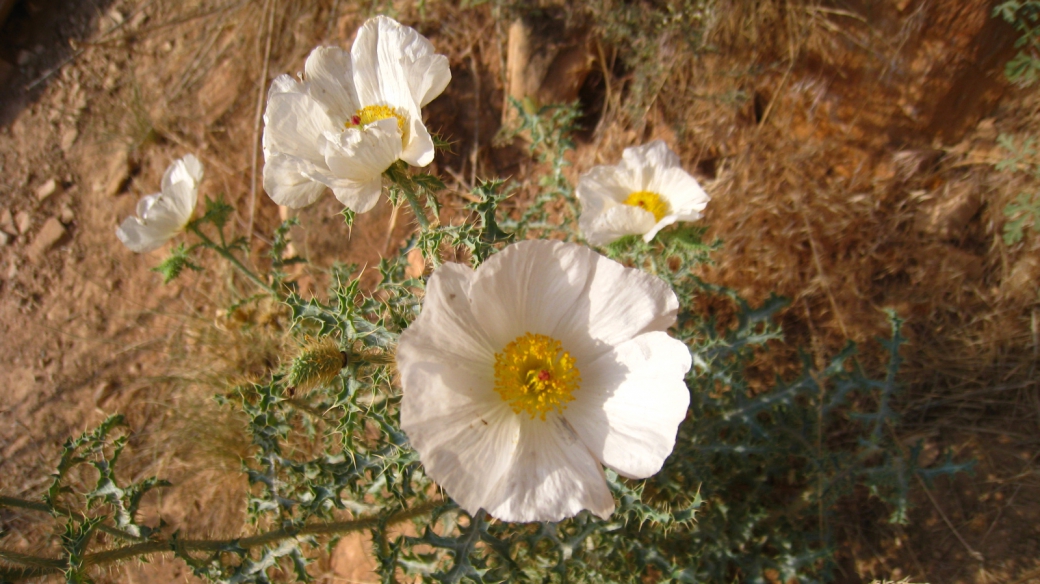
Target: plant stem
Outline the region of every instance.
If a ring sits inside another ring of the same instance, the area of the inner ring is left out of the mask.
[[[202,240],[205,246],[215,251],[230,262],[243,274],[263,289],[277,297],[279,296],[276,290],[270,286],[238,260],[224,245],[219,245],[207,236],[195,225],[190,225],[189,228],[194,233]]]
[[[424,210],[419,202],[415,193],[411,188],[411,184],[406,186],[399,184],[402,192],[408,201],[419,224],[422,231],[429,229],[430,225],[429,221],[425,214]]]
[[[249,548],[307,535],[327,535],[351,533],[383,524],[392,525],[426,514],[443,504],[444,499],[427,502],[407,510],[403,510],[384,519],[377,516],[351,520],[326,523],[313,523],[294,530],[283,528],[240,539],[206,540],[163,539],[130,545],[120,548],[84,555],[82,566],[101,565],[131,558],[167,552],[192,552],[203,551],[216,552],[234,545],[244,548]],[[68,565],[65,558],[49,558],[26,555],[0,549],[0,558],[30,567],[17,569],[0,568],[0,580],[12,582],[62,571]]]
[[[44,503],[12,497],[0,496],[0,508],[6,507],[27,509],[55,515],[71,516],[75,515],[77,520],[81,521],[85,519],[83,515],[61,507],[54,507],[53,509]],[[142,541],[144,538],[136,536],[126,531],[103,524],[98,526],[98,529],[108,534],[130,541]],[[4,552],[0,549],[0,554],[10,552]]]

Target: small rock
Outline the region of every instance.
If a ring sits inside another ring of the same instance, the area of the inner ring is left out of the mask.
[[[58,182],[53,178],[51,178],[37,188],[35,193],[38,200],[42,201],[48,198],[58,190]]]
[[[66,225],[70,224],[75,218],[74,212],[70,206],[66,203],[61,207],[59,218],[62,223]]]
[[[4,232],[0,230],[0,247],[7,246],[10,242],[11,236]]]
[[[40,231],[30,245],[27,251],[27,256],[34,261],[61,242],[67,235],[65,228],[57,218],[51,217],[44,224]]]
[[[14,218],[15,225],[19,234],[25,234],[30,228],[32,224],[31,218],[28,212],[24,211],[19,211]]]
[[[130,169],[128,152],[122,148],[107,157],[107,166],[99,178],[94,184],[94,190],[103,196],[114,196],[120,193],[126,184],[129,174]]]
[[[6,280],[12,280],[17,276],[18,272],[18,268],[17,264],[12,261],[11,265],[8,268],[6,275]]]
[[[96,406],[101,407],[114,394],[116,387],[114,382],[105,380],[98,384],[93,394],[93,399]]]
[[[10,210],[7,208],[0,210],[0,229],[12,235],[17,233],[15,228],[12,214]]]
[[[995,126],[995,118],[985,118],[978,123],[976,127],[977,134],[980,139],[991,141],[995,140],[998,136],[998,132]]]
[[[60,146],[61,150],[66,153],[71,149],[78,137],[78,131],[74,126],[65,131],[62,135]]]

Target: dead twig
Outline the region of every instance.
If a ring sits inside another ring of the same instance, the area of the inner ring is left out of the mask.
[[[930,501],[945,523],[972,558],[979,562],[985,562],[983,555],[970,546],[955,527],[940,506],[920,476],[915,474],[915,476]]]
[[[250,190],[248,228],[247,226],[247,239],[252,239],[255,218],[258,158],[260,143],[260,128],[263,117],[263,113],[268,76],[273,29],[277,0],[265,0],[265,7],[263,13],[268,16],[265,46],[262,70],[259,82],[257,101],[254,119]]]

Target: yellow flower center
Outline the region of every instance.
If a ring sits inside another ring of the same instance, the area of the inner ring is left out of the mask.
[[[660,221],[671,210],[668,204],[659,194],[648,191],[638,191],[630,194],[623,203],[635,207],[641,208],[653,214],[656,221]]]
[[[573,400],[573,392],[578,389],[581,379],[573,357],[563,349],[560,341],[544,335],[528,333],[516,339],[495,355],[495,389],[517,415],[524,410],[533,418],[538,414],[543,421],[550,410],[561,411],[566,408],[566,403]]]
[[[403,137],[404,131],[405,119],[403,115],[399,114],[396,109],[389,106],[381,105],[375,105],[373,106],[366,106],[358,110],[346,121],[345,126],[349,128],[363,127],[377,121],[393,117],[397,119],[398,127]]]

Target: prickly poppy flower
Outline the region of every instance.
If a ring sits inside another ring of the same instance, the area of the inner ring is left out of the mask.
[[[168,167],[162,180],[160,193],[145,196],[139,202],[136,210],[137,216],[128,216],[117,229],[116,233],[121,242],[132,251],[139,253],[152,251],[159,248],[167,241],[182,231],[190,220],[196,206],[198,185],[203,175],[202,165],[194,155],[188,154]]]
[[[275,79],[269,91],[263,139],[265,190],[276,203],[299,209],[314,202],[329,187],[339,201],[356,212],[368,211],[377,201],[382,187],[381,174],[398,159],[415,166],[426,166],[434,159],[434,143],[422,120],[420,109],[440,94],[451,79],[446,56],[435,54],[431,42],[417,32],[385,16],[371,18],[361,27],[350,53],[336,47],[317,47],[306,60],[302,81],[285,74]]]
[[[687,347],[664,331],[675,322],[679,302],[666,282],[639,270],[627,268],[583,246],[554,241],[525,241],[507,247],[474,270],[459,264],[443,264],[430,277],[420,316],[400,337],[396,358],[403,388],[401,423],[427,472],[470,514],[481,508],[505,521],[557,521],[587,509],[606,519],[615,507],[605,479],[603,465],[630,479],[656,474],[674,446],[677,429],[687,410],[690,395],[683,380],[692,363]]]
[[[691,221],[699,219],[710,198],[693,177],[681,168],[679,158],[663,141],[657,140],[642,146],[625,148],[620,164],[613,166],[597,166],[579,178],[576,194],[582,205],[579,226],[584,236],[592,245],[606,245],[626,235],[641,235],[648,243],[663,228],[678,221]]]

